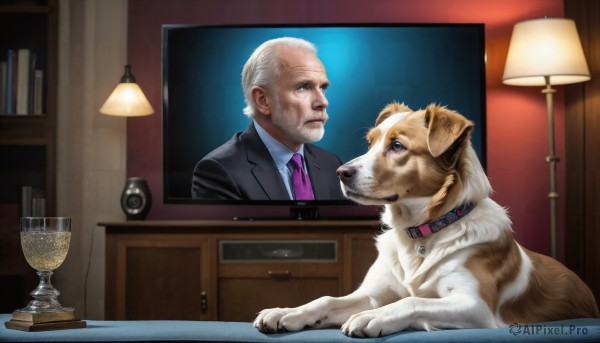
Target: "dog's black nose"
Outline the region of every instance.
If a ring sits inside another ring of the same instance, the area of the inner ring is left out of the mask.
[[[355,167],[346,165],[342,165],[336,171],[341,181],[346,180],[353,178],[353,177],[356,173],[357,169]]]

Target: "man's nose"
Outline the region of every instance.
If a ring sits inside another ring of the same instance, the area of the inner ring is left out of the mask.
[[[315,109],[319,110],[323,110],[327,108],[328,106],[328,101],[323,90],[319,89],[316,92],[316,97],[314,103],[314,105]]]

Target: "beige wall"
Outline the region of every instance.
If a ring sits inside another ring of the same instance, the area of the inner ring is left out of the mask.
[[[84,319],[104,319],[104,229],[95,225],[102,221],[120,221],[125,219],[119,204],[120,194],[126,179],[126,119],[102,115],[98,111],[122,75],[127,55],[127,0],[59,0],[59,51],[57,159],[57,215],[72,217],[72,240],[69,254],[63,266],[56,271],[53,282],[61,294],[59,299],[64,306],[75,307],[77,316]]]

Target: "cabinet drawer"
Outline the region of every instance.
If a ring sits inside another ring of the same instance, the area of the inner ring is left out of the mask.
[[[223,240],[219,242],[219,263],[272,263],[283,262],[288,263],[292,262],[297,263],[334,263],[338,261],[338,240]]]
[[[253,321],[259,311],[266,308],[279,307],[294,307],[299,306],[322,296],[339,296],[339,280],[335,278],[301,278],[303,279],[281,280],[251,279],[219,279],[219,321],[235,321],[246,322]]]
[[[338,239],[295,240],[291,239],[259,240],[221,240],[218,245],[219,253],[219,275],[218,280],[219,320],[228,321],[252,321],[259,310],[271,307],[295,307],[325,295],[338,296],[341,289],[341,265],[338,253]]]

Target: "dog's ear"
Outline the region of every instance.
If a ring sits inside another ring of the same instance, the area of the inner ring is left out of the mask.
[[[470,135],[474,125],[472,122],[456,112],[434,104],[432,104],[426,107],[425,120],[425,124],[428,128],[428,147],[430,152],[433,157],[438,157],[450,150],[451,147],[455,147],[460,145],[460,143],[470,138]]]
[[[384,107],[384,109],[380,112],[376,121],[375,126],[377,126],[392,114],[400,112],[412,112],[412,110],[407,106],[403,103],[393,102]]]
[[[463,176],[464,170],[460,161],[461,152],[470,137],[474,124],[470,121],[461,115],[444,107],[433,104],[427,107],[425,112],[425,124],[428,128],[428,147],[432,156],[436,158],[440,157],[441,166],[447,168],[448,172],[444,179],[444,183],[433,197],[428,207],[428,214],[430,219],[439,218],[447,209],[446,204],[454,202],[458,197],[464,181]]]

